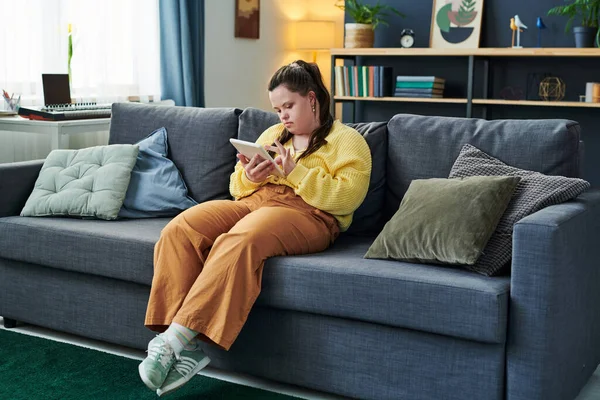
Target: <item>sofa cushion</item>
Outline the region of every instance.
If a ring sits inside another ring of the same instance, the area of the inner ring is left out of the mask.
[[[570,177],[578,177],[580,173],[580,128],[577,122],[557,119],[551,120],[486,120],[470,118],[439,117],[398,114],[388,122],[388,133],[387,192],[385,213],[387,219],[397,210],[401,200],[411,181],[415,179],[446,178],[463,145],[469,143],[517,168],[536,171],[549,175],[560,175]]]
[[[78,150],[54,150],[46,158],[33,189],[20,214],[22,216],[70,216],[96,218],[111,220],[116,219],[124,201],[130,180],[131,172],[135,164],[138,153],[138,146],[130,145],[113,145],[86,148]]]
[[[129,185],[123,205],[119,213],[119,217],[130,218],[172,217],[184,210],[198,204],[188,196],[188,190],[179,171],[175,165],[167,156],[168,152],[167,133],[165,128],[161,127],[136,144],[140,147],[136,163],[132,171]]]
[[[266,260],[263,276],[262,291],[257,301],[257,305],[353,319],[492,343],[503,343],[506,337],[507,315],[510,282],[508,277],[491,278],[460,269],[424,264],[414,264],[395,261],[362,259],[374,238],[345,235],[340,237],[331,248],[321,253],[288,257],[277,257]]]
[[[487,342],[502,343],[505,339],[509,285],[509,278],[489,278],[465,271],[424,264],[415,264],[382,260],[366,260],[362,258],[372,242],[373,237],[341,236],[331,248],[321,253],[289,257],[275,257],[267,260],[263,274],[262,291],[256,305],[349,318]],[[0,217],[0,253],[0,257],[89,274],[104,276],[151,286],[153,273],[153,248],[169,218],[106,221],[98,220],[93,221],[51,218]]]
[[[514,195],[484,251],[480,258],[472,269],[478,272],[488,275],[493,275],[499,272],[510,260],[512,256],[512,234],[514,224],[526,216],[551,205],[558,204],[576,197],[590,187],[590,183],[582,179],[545,175],[538,172],[522,170],[508,165],[471,145],[466,143],[452,167],[449,178],[461,178],[475,176],[491,176],[498,175],[520,177],[520,182],[516,188]]]
[[[146,104],[114,103],[112,109],[109,144],[124,143],[133,144],[144,138],[151,132],[163,126],[168,132],[169,157],[178,168],[189,190],[189,195],[199,203],[208,200],[230,198],[229,189],[229,178],[234,169],[237,153],[228,140],[237,136],[239,109],[228,108],[158,107]]]
[[[276,113],[265,111],[250,107],[243,110],[239,117],[238,139],[248,141],[255,142],[262,133],[269,127],[280,123],[280,120]]]
[[[42,218],[6,217],[0,219],[0,257],[78,272],[115,278],[142,284],[150,285],[153,273],[153,249],[162,229],[171,218],[129,219],[112,221],[96,220],[82,220],[47,217]]]
[[[516,177],[492,176],[474,176],[463,179],[446,179],[436,178],[413,181],[403,199],[399,209],[387,224],[366,253],[365,258],[390,259],[412,262],[472,265],[477,261],[504,212],[520,179]]]
[[[355,212],[351,226],[346,232],[347,234],[364,235],[373,235],[380,231],[384,223],[382,219],[382,211],[385,199],[386,185],[387,126],[387,122],[372,122],[368,123],[352,123],[346,124],[358,131],[365,139],[370,148],[372,160],[372,170],[368,192],[363,202]],[[247,107],[240,116],[238,139],[255,142],[261,133],[269,127],[280,122],[278,117],[275,113]]]

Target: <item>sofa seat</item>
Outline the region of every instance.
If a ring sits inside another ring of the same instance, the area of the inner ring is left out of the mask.
[[[171,218],[154,218],[110,221],[98,220],[85,220],[72,218],[30,217],[0,217],[0,235],[3,239],[0,243],[0,258],[4,258],[89,274],[104,276],[147,285],[151,284],[153,272],[153,249],[163,227],[169,222]]]
[[[322,253],[289,257],[276,257],[268,260],[264,268],[262,292],[256,304],[271,307],[348,318],[492,343],[503,343],[506,336],[509,278],[490,278],[460,269],[430,265],[362,259],[374,238],[342,235],[331,248]],[[153,272],[153,248],[169,218],[109,221],[62,218],[6,217],[0,219],[0,236],[6,238],[0,244],[0,257],[15,260],[150,285]]]
[[[267,260],[263,274],[262,292],[257,301],[261,305],[365,321],[491,343],[505,343],[510,281],[509,277],[487,277],[462,269],[432,265],[368,259],[362,258],[375,238],[346,236],[342,234],[332,247],[324,252],[310,255],[287,257],[277,257]]]

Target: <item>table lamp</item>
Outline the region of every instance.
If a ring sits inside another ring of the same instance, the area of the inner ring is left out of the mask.
[[[298,21],[296,24],[296,49],[300,51],[312,51],[312,63],[317,62],[317,51],[327,51],[334,46],[335,23],[332,21]]]

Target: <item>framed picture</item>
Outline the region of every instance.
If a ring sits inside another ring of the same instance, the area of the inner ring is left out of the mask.
[[[483,0],[433,0],[433,6],[430,39],[430,48],[478,48],[480,40],[483,6]]]
[[[259,26],[260,0],[236,0],[235,5],[235,37],[240,38],[259,39]]]

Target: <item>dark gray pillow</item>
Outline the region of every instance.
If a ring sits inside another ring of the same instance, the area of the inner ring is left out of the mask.
[[[274,125],[280,123],[279,117],[273,112],[269,112],[254,108],[248,107],[239,115],[238,139],[253,142],[255,142],[258,138],[265,130]]]
[[[369,123],[349,123],[347,125],[357,130],[365,139],[370,149],[372,161],[372,169],[370,179],[368,192],[363,202],[354,213],[352,223],[346,233],[356,235],[375,235],[380,232],[385,222],[382,218],[386,192],[386,171],[387,149],[388,138],[387,131],[387,122],[371,122]]]
[[[368,192],[365,199],[353,215],[353,221],[346,233],[357,235],[375,235],[380,232],[385,222],[381,219],[385,198],[387,147],[387,122],[371,122],[369,123],[352,123],[346,124],[358,131],[365,139],[370,149],[373,163]],[[277,114],[254,108],[247,108],[240,114],[238,136],[239,140],[256,141],[262,132],[271,126],[280,122]]]
[[[510,166],[469,144],[465,143],[449,174],[449,178],[460,178],[472,176],[491,176],[504,175],[522,177],[514,193],[513,197],[483,253],[473,268],[476,271],[488,276],[497,275],[511,259],[512,253],[512,234],[514,224],[524,217],[550,205],[558,204],[576,197],[590,187],[589,182],[581,179],[545,175],[539,172],[524,170]]]

